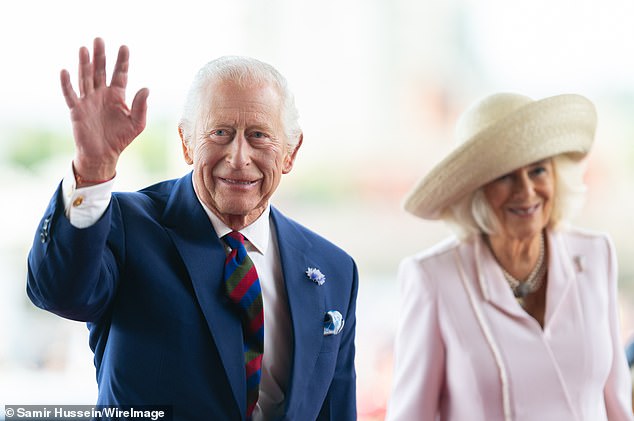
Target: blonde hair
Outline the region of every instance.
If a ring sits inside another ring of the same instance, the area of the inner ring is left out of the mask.
[[[584,165],[579,161],[565,154],[561,154],[551,158],[555,177],[555,188],[552,212],[547,226],[552,229],[556,229],[570,221],[582,207],[585,199],[586,186],[583,179]],[[459,237],[465,238],[471,235],[484,233],[490,235],[498,233],[500,229],[499,223],[484,194],[483,185],[473,192],[464,197],[445,210],[442,219],[449,224]]]

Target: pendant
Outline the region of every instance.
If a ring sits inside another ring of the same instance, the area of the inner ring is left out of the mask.
[[[532,292],[532,286],[527,282],[522,282],[513,291],[516,298],[523,298],[525,297]]]

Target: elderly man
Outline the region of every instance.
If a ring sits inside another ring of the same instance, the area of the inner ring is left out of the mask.
[[[109,87],[106,83],[104,42],[98,38],[95,42],[92,60],[86,47],[79,51],[79,96],[71,86],[68,71],[61,71],[62,90],[71,114],[76,151],[71,168],[52,199],[41,222],[28,258],[28,295],[35,305],[66,318],[88,322],[99,388],[98,405],[164,405],[172,408],[175,420],[356,420],[354,348],[357,269],[350,255],[282,214],[268,203],[283,174],[290,172],[303,140],[293,100],[283,77],[271,66],[250,58],[226,57],[212,61],[200,71],[190,90],[179,129],[185,159],[194,169],[181,179],[166,181],[134,193],[111,193],[119,155],[144,128],[149,90],[141,88],[128,108],[125,102],[129,52],[125,45],[120,48]]]

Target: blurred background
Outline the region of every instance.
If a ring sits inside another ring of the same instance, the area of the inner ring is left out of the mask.
[[[23,0],[0,5],[0,186],[2,199],[0,210],[0,404],[94,404],[97,386],[84,324],[62,319],[35,308],[25,295],[26,257],[40,217],[72,158],[73,144],[68,112],[59,87],[59,69],[68,68],[76,81],[77,51],[82,44],[91,47],[94,36],[104,37],[111,66],[119,45],[125,43],[131,51],[129,98],[141,87],[150,87],[148,127],[123,155],[118,169],[117,190],[134,190],[164,179],[179,177],[189,170],[183,161],[176,126],[185,93],[196,71],[210,59],[227,54],[250,55],[275,65],[288,79],[297,99],[305,139],[293,172],[284,178],[273,202],[284,212],[342,246],[356,258],[361,273],[358,303],[357,359],[359,420],[383,420],[391,385],[392,345],[400,302],[396,274],[399,260],[445,238],[450,232],[442,223],[425,222],[410,216],[400,209],[402,197],[415,181],[452,148],[455,118],[474,100],[496,91],[513,91],[537,98],[564,93],[581,93],[597,105],[599,122],[596,145],[588,162],[588,201],[576,224],[612,234],[620,259],[620,294],[623,341],[627,341],[634,330],[634,245],[633,236],[634,124],[634,2],[610,0],[483,0],[324,0],[317,2],[290,0],[221,0],[167,2],[110,0],[106,2]]]

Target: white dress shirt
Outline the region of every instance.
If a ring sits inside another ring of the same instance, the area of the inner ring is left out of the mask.
[[[253,414],[254,421],[262,421],[283,415],[285,395],[290,377],[290,368],[292,352],[292,331],[287,296],[282,273],[277,240],[273,223],[270,217],[270,205],[255,222],[239,231],[245,236],[245,247],[257,270],[261,284],[264,312],[264,351],[262,363],[262,373],[258,403]],[[85,228],[95,224],[105,212],[109,204],[114,184],[114,179],[104,183],[77,189],[72,167],[62,182],[62,190],[66,215],[72,225],[78,228]],[[232,231],[212,212],[204,204],[200,202],[211,221],[215,231],[220,238]]]

